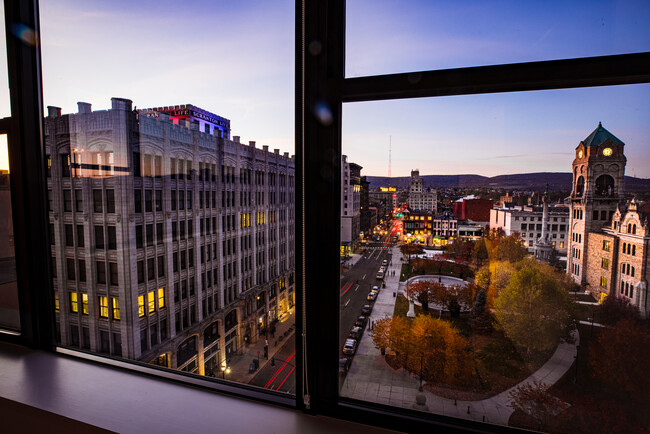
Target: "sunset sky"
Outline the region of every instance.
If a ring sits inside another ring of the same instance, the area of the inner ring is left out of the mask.
[[[233,135],[294,154],[294,3],[290,1],[123,1],[41,0],[41,10],[44,104],[62,107],[64,113],[76,112],[78,101],[90,102],[95,110],[109,108],[111,96],[129,98],[139,108],[190,103],[230,119]],[[388,175],[388,143],[392,142],[392,176],[406,176],[416,167],[424,174],[474,173],[484,175],[545,171],[569,171],[574,149],[600,122],[626,144],[627,174],[650,178],[650,84],[613,87],[452,97],[346,104],[343,119],[343,152],[364,168],[362,174],[384,176]],[[348,0],[346,72],[349,77],[407,71],[650,51],[650,1],[590,1],[574,2],[468,1],[459,6],[453,2],[378,0]],[[0,116],[9,115],[5,84],[0,92]],[[6,168],[6,154],[0,151],[0,168]],[[6,67],[0,73],[0,85],[6,82]]]

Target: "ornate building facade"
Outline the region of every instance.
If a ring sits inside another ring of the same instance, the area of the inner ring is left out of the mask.
[[[243,345],[263,337],[270,324],[290,311],[294,302],[294,159],[288,155],[257,148],[254,141],[244,145],[221,130],[181,119],[173,120],[160,110],[133,111],[131,100],[113,98],[111,110],[92,111],[89,103],[80,103],[77,114],[61,115],[61,109],[51,106],[44,121],[52,262],[56,308],[57,340],[63,345],[212,376],[229,357],[240,352]],[[225,119],[200,109],[208,121]]]
[[[573,182],[571,196],[569,252],[567,273],[601,302],[606,296],[615,294],[629,298],[632,303],[638,307],[643,317],[650,315],[647,290],[650,236],[647,213],[641,211],[635,200],[626,203],[623,185],[626,161],[624,150],[625,144],[608,131],[600,124],[576,149],[576,157],[573,162]]]

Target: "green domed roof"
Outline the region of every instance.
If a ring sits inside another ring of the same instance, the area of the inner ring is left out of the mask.
[[[605,142],[606,140],[610,139],[614,143],[621,146],[624,146],[624,143],[601,125],[600,121],[598,126],[587,138],[583,140],[584,147],[594,146],[598,146]]]

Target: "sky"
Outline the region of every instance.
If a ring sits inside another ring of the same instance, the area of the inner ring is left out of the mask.
[[[40,0],[44,103],[62,108],[63,113],[77,112],[77,101],[92,103],[94,111],[110,108],[110,97],[130,98],[138,108],[190,103],[230,119],[233,136],[294,154],[294,2],[289,0],[259,1],[124,1]],[[613,87],[434,98],[346,104],[343,111],[343,152],[363,167],[362,175],[388,176],[388,147],[391,142],[391,175],[406,176],[417,167],[423,175],[471,173],[487,175],[544,171],[569,171],[575,147],[602,121],[605,127],[626,143],[627,174],[650,178],[650,84]],[[378,0],[348,0],[346,70],[347,77],[421,70],[650,51],[650,1],[473,1],[453,2]],[[7,116],[6,67],[0,70],[0,116]],[[0,140],[0,169],[6,168],[6,148]]]

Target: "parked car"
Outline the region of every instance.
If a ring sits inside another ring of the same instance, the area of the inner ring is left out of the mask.
[[[383,260],[382,265],[383,266],[387,266],[388,264],[388,260],[384,259],[386,260]]]
[[[339,373],[342,374],[346,373],[349,369],[351,364],[351,359],[346,357],[347,358],[340,358],[339,361]]]
[[[354,326],[350,331],[348,337],[354,339],[359,339],[361,336],[363,331],[362,327],[358,326]]]
[[[378,293],[376,291],[372,291],[368,294],[367,299],[369,301],[375,301],[377,297]]]
[[[356,351],[357,347],[357,341],[353,339],[347,339],[344,345],[343,350],[343,354],[348,355],[354,355]]]
[[[361,312],[362,314],[366,315],[370,314],[372,310],[372,306],[369,304],[367,304],[363,306]]]
[[[372,291],[379,292],[380,289],[379,286],[373,286],[372,289]]]
[[[363,329],[365,326],[367,322],[367,317],[365,316],[359,316],[356,321],[355,320],[354,326],[359,327]]]

